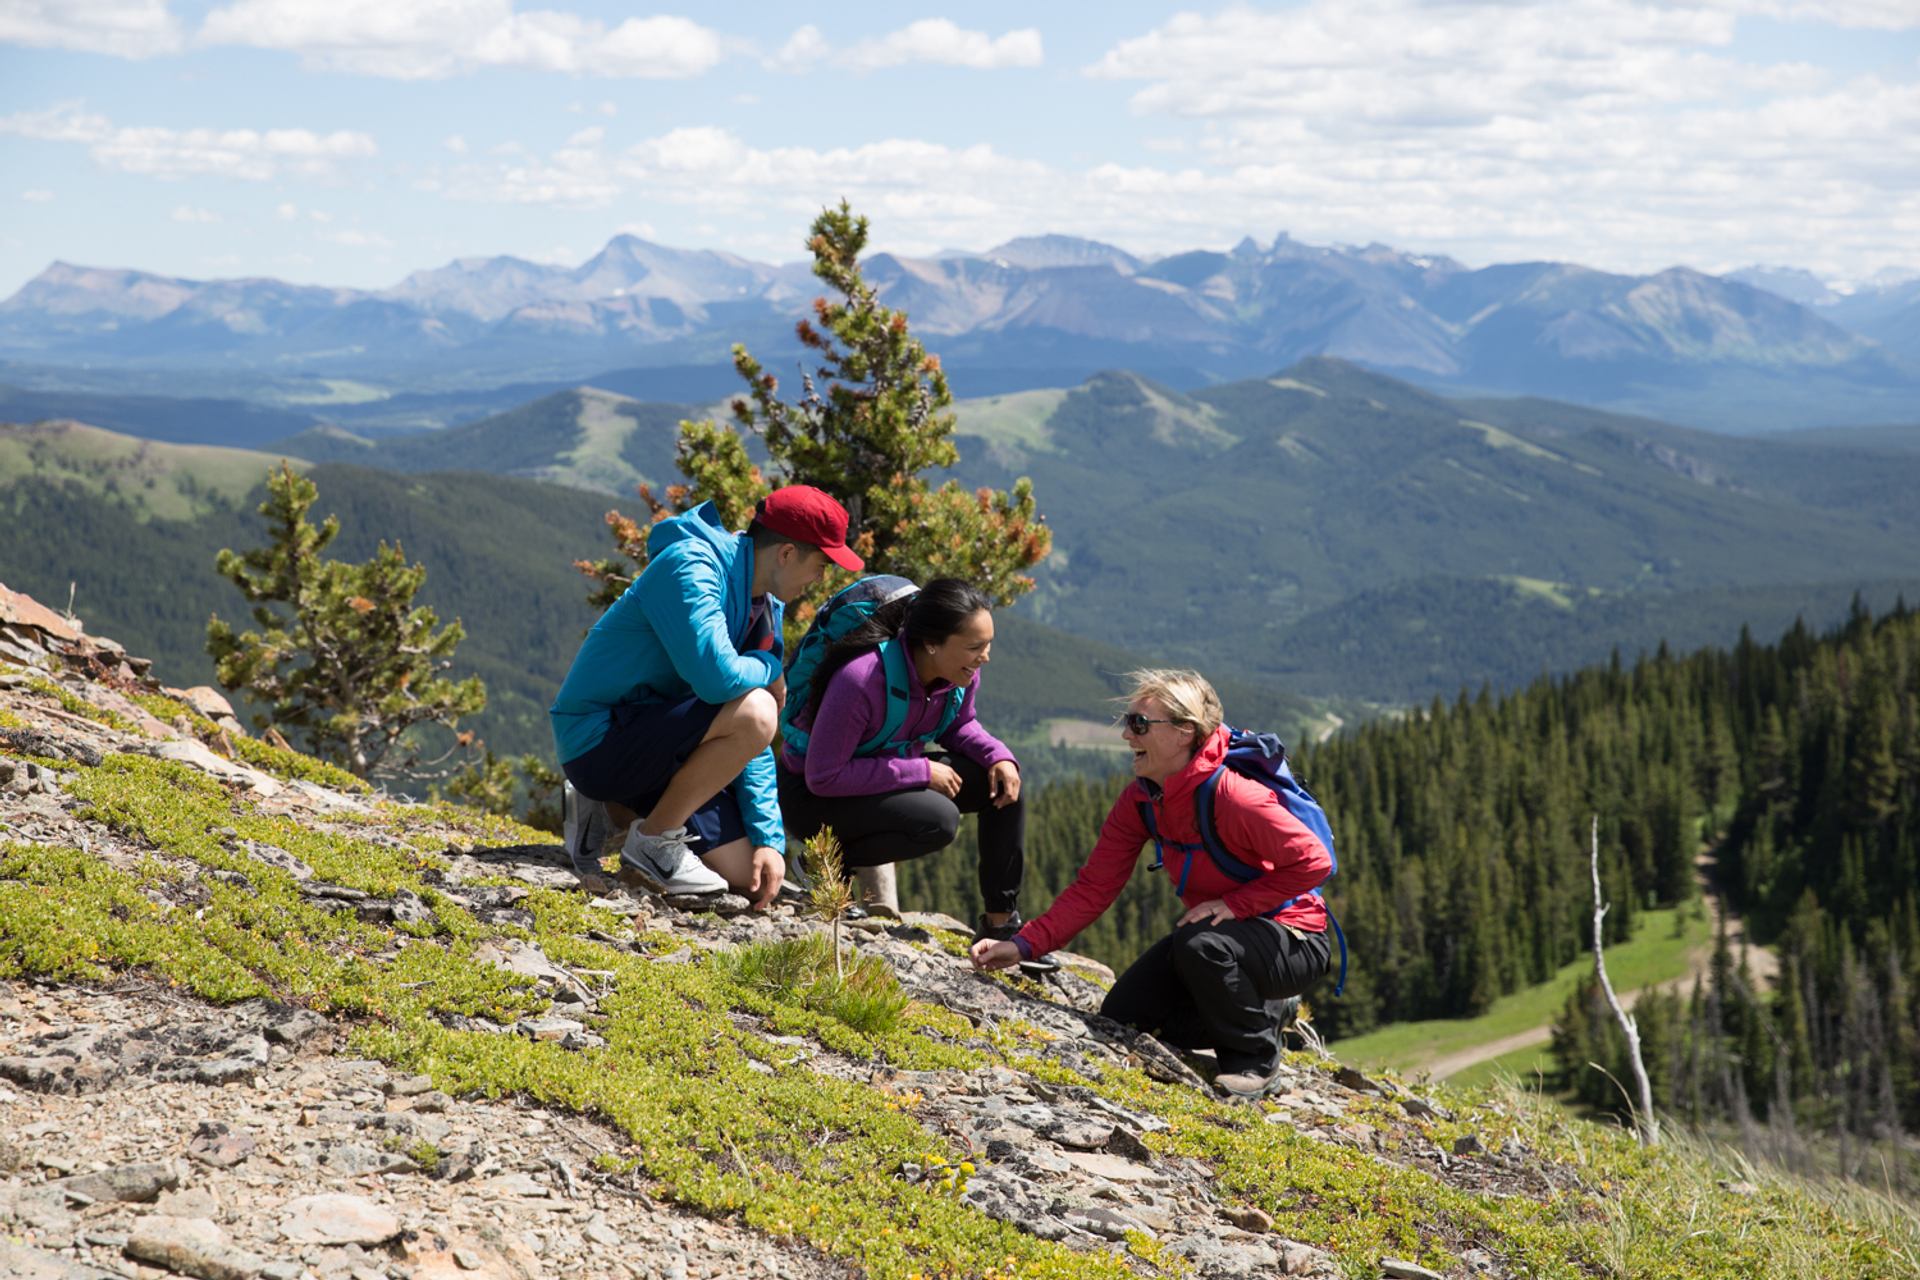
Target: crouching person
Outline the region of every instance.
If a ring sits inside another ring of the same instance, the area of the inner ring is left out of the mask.
[[[1024,811],[1019,768],[1011,751],[979,722],[975,708],[981,668],[990,662],[994,628],[988,597],[965,581],[944,577],[879,605],[860,624],[833,643],[809,678],[809,706],[791,708],[779,773],[780,801],[792,835],[801,840],[829,826],[842,842],[846,869],[879,866],[926,856],[953,843],[962,814],[979,814],[979,881],[984,909],[975,936],[1009,940],[1021,925],[1016,903],[1024,872]]]
[[[736,889],[764,908],[784,880],[784,839],[771,746],[784,696],[782,620],[784,607],[821,579],[829,561],[857,572],[864,564],[845,544],[849,517],[841,505],[819,489],[794,484],[762,500],[746,533],[728,533],[712,503],[652,525],[646,569],[590,629],[549,713],[570,790],[604,805],[613,824],[632,823],[621,853],[622,867],[661,893],[700,894]],[[579,873],[599,870],[590,834],[599,824],[581,820],[569,795],[569,853]]]
[[[1329,970],[1328,914],[1316,890],[1333,867],[1329,850],[1261,783],[1221,766],[1229,744],[1220,699],[1207,681],[1192,671],[1136,671],[1121,727],[1135,776],[1112,806],[1086,864],[1052,906],[1008,941],[986,940],[972,946],[971,961],[982,970],[1003,968],[1063,946],[1107,910],[1124,889],[1143,846],[1152,840],[1186,910],[1172,933],[1149,947],[1118,979],[1103,1003],[1101,1013],[1186,1049],[1212,1049],[1219,1063],[1218,1087],[1238,1097],[1260,1097],[1277,1079],[1283,1025],[1297,1006],[1297,997]],[[1195,801],[1219,769],[1211,804],[1217,838],[1253,879],[1230,876],[1206,850]]]

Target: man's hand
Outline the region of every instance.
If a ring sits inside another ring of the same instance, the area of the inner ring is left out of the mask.
[[[1021,778],[1017,765],[1008,760],[1002,760],[993,765],[989,773],[989,789],[994,807],[1003,808],[1018,801],[1021,793]]]
[[[973,944],[969,953],[971,962],[976,969],[983,971],[993,971],[1011,967],[1021,962],[1022,957],[1018,946],[1011,941],[981,939]]]
[[[748,892],[754,909],[763,910],[773,901],[784,880],[785,865],[783,856],[773,848],[764,846],[753,849],[751,865],[752,875]]]
[[[1197,923],[1224,923],[1237,918],[1232,910],[1221,898],[1203,902],[1188,910],[1177,923],[1181,926]]]
[[[774,698],[777,709],[784,709],[787,696],[787,686],[783,671],[767,688]]]
[[[962,786],[960,775],[950,766],[940,761],[934,760],[929,762],[930,772],[928,788],[951,799],[957,798]]]

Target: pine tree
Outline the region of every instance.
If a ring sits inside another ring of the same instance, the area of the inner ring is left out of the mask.
[[[443,676],[464,633],[458,620],[440,628],[434,610],[412,603],[427,574],[423,565],[408,565],[400,547],[382,542],[371,560],[356,565],[322,557],[339,529],[332,515],[317,527],[308,518],[318,487],[285,464],[267,474],[268,497],[257,510],[268,523],[269,545],[242,553],[223,548],[216,560],[217,571],[236,585],[250,603],[258,630],[238,634],[217,615],[209,620],[207,647],[223,687],[247,692],[270,708],[255,723],[297,730],[313,753],[364,777],[399,778],[420,765],[422,747],[413,731],[427,725],[456,726],[459,718],[485,708],[486,690],[478,676],[456,681]]]
[[[653,520],[711,499],[731,528],[740,526],[772,483],[751,462],[743,440],[750,434],[762,439],[778,483],[809,483],[843,499],[851,514],[849,540],[874,573],[896,573],[921,581],[937,576],[963,577],[1004,606],[1033,588],[1025,572],[1047,555],[1052,541],[1024,477],[1010,491],[966,490],[953,481],[935,490],[923,474],[957,462],[951,394],[941,364],[909,330],[907,313],[883,306],[857,262],[867,240],[868,223],[843,204],[816,217],[808,239],[815,274],[830,291],[796,327],[797,336],[817,365],[801,374],[798,397],[782,399],[779,380],[739,344],[732,357],[747,390],[731,402],[733,428],[710,421],[682,422],[676,460],[690,484],[671,486],[664,502],[643,489]],[[577,565],[598,584],[592,600],[608,603],[645,564],[645,527],[615,512],[608,514],[619,556]],[[811,610],[792,610],[790,623],[802,626]]]

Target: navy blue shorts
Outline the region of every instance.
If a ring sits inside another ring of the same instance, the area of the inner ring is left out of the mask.
[[[599,744],[562,766],[566,777],[581,794],[593,799],[620,804],[643,817],[652,812],[674,775],[703,740],[721,707],[691,697],[679,703],[626,703],[612,707],[608,732]],[[694,843],[703,852],[745,837],[746,829],[736,800],[730,790],[723,789],[693,812],[686,825]]]

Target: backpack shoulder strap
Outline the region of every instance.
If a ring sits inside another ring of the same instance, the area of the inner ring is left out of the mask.
[[[907,656],[898,638],[890,638],[878,646],[883,669],[885,689],[885,712],[879,729],[856,749],[857,755],[868,756],[886,750],[900,734],[907,715],[909,681],[906,667]]]

